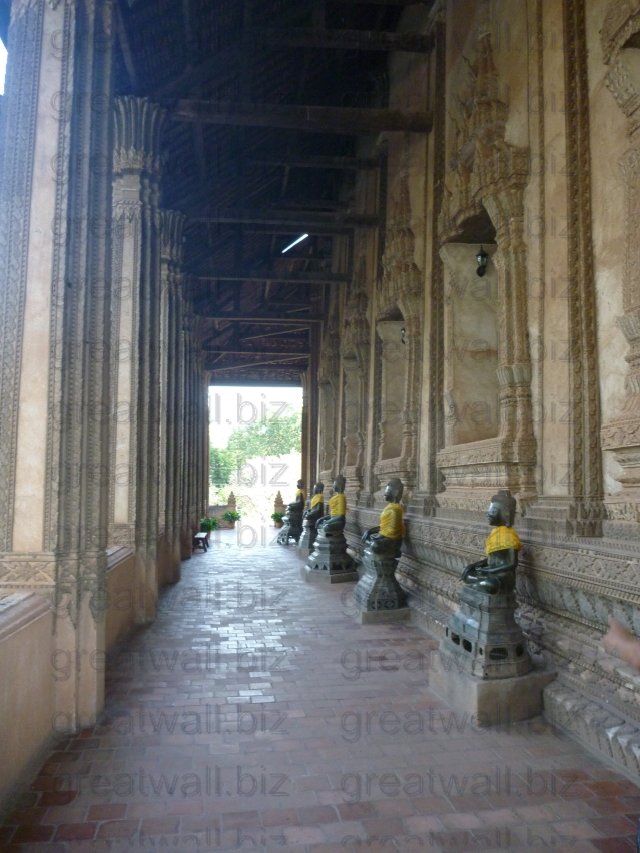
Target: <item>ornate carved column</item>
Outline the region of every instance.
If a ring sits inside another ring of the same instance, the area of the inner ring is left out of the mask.
[[[623,287],[623,315],[618,318],[618,325],[628,344],[625,396],[618,414],[604,425],[601,434],[603,449],[612,453],[619,466],[619,473],[616,478],[622,490],[605,500],[608,519],[617,522],[640,522],[640,241],[636,238],[640,219],[640,77],[636,62],[638,51],[635,46],[640,28],[640,1],[632,0],[624,4],[611,2],[601,31],[605,61],[609,67],[607,85],[627,119],[627,129],[631,146],[619,163],[625,186],[626,226],[625,230],[626,246]]]
[[[338,356],[334,343],[337,339],[337,306],[334,298],[327,329],[323,337],[317,377],[318,387],[319,428],[318,441],[319,468],[318,479],[328,484],[338,472],[337,445],[336,441],[339,370]]]
[[[389,217],[383,261],[383,274],[378,293],[378,312],[377,333],[382,342],[380,370],[381,390],[379,432],[380,436],[378,460],[375,465],[375,473],[381,487],[391,477],[399,477],[405,485],[405,497],[410,501],[416,481],[417,463],[418,419],[422,360],[423,275],[415,260],[415,237],[413,228],[408,173],[401,178],[398,191]],[[383,492],[377,491],[378,504],[383,504]]]
[[[92,724],[103,703],[103,675],[94,659],[104,651],[107,504],[106,489],[108,421],[108,310],[110,294],[109,241],[110,195],[112,3],[45,0],[13,0],[9,33],[11,59],[3,105],[0,189],[0,395],[0,592],[32,590],[48,597],[55,608],[53,649],[69,658],[69,677],[54,684],[57,719],[66,719],[70,729]]]
[[[175,492],[178,473],[177,455],[177,424],[179,409],[177,395],[176,369],[178,357],[178,324],[180,317],[180,300],[179,291],[182,279],[183,233],[186,217],[180,212],[164,210],[160,212],[161,258],[160,329],[160,374],[158,388],[160,415],[159,452],[160,481],[159,486],[159,532],[165,546],[166,557],[168,561],[168,580],[177,581],[180,576],[179,526],[176,522]]]
[[[344,446],[344,475],[346,479],[346,492],[349,505],[356,506],[363,484],[363,473],[366,436],[366,395],[368,384],[369,326],[367,318],[367,299],[365,294],[364,257],[353,291],[347,302],[342,340],[342,361],[345,378]]]
[[[161,276],[160,271],[160,219],[158,210],[160,138],[167,112],[144,98],[122,97],[115,101],[115,133],[113,211],[113,268],[115,280],[121,283],[119,297],[114,301],[113,345],[117,360],[114,369],[116,413],[113,438],[112,541],[134,547],[136,556],[137,619],[141,624],[154,618],[158,588],[157,565],[159,461],[158,450],[159,421],[158,396],[160,353]]]
[[[508,489],[517,496],[521,512],[535,500],[535,470],[536,448],[532,427],[531,378],[527,313],[527,276],[524,234],[524,194],[529,176],[529,151],[506,142],[506,124],[509,114],[509,106],[502,100],[489,32],[483,29],[478,34],[475,61],[469,65],[471,84],[469,94],[461,102],[461,120],[440,216],[439,229],[444,247],[457,242],[463,233],[472,253],[481,241],[473,241],[473,229],[482,223],[485,234],[493,226],[497,248],[491,259],[497,270],[497,378],[500,415],[497,436],[451,444],[454,397],[445,398],[445,411],[450,410],[447,446],[437,453],[437,462],[446,482],[445,491],[437,496],[440,505],[454,509],[484,509],[488,499],[498,486]],[[449,333],[445,358],[456,359]]]

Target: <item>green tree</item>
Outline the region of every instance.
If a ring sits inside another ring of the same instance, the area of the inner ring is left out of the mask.
[[[236,468],[241,468],[248,458],[267,456],[279,456],[294,452],[300,452],[301,446],[301,415],[298,411],[287,415],[256,421],[242,426],[234,430],[228,441],[227,450],[233,458]]]
[[[225,448],[221,448],[210,447],[210,483],[215,486],[223,486],[229,484],[236,467],[235,457],[232,452]]]

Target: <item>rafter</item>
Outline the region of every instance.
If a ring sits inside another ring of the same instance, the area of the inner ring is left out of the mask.
[[[212,355],[250,355],[260,357],[269,357],[273,356],[278,357],[306,357],[310,355],[309,349],[303,351],[279,350],[258,350],[247,348],[229,348],[214,346],[205,346],[201,349],[204,353]]]
[[[273,283],[304,284],[346,283],[352,280],[352,274],[346,273],[336,273],[321,271],[278,272],[272,269],[262,270],[237,269],[233,270],[220,270],[211,275],[199,275],[193,276],[197,282],[206,281],[265,281]]]
[[[322,227],[330,232],[332,226],[367,228],[374,228],[380,226],[380,219],[377,215],[355,214],[348,210],[328,211],[307,211],[296,209],[225,208],[214,210],[194,210],[188,214],[191,222],[230,224],[256,224],[286,226],[294,230]]]
[[[432,125],[431,116],[423,112],[413,112],[400,110],[302,105],[271,104],[210,100],[182,99],[177,102],[171,114],[174,120],[181,121],[228,125],[281,128],[324,133],[337,133],[347,135],[374,134],[386,131],[419,132],[430,132]]]
[[[285,326],[293,324],[297,326],[303,325],[314,325],[324,322],[324,317],[320,315],[313,315],[303,318],[283,317],[275,314],[271,315],[265,313],[259,314],[245,314],[217,312],[207,313],[206,307],[197,308],[193,309],[199,318],[214,321],[229,321],[250,324],[280,325]]]
[[[395,32],[385,32],[365,30],[316,29],[310,28],[272,29],[265,28],[251,31],[250,36],[256,43],[282,47],[310,47],[322,49],[329,49],[375,51],[397,51],[426,53],[432,50],[434,42],[432,36],[419,33]]]
[[[340,156],[310,156],[306,157],[292,156],[288,158],[268,157],[260,159],[253,159],[250,163],[261,166],[272,166],[276,167],[285,166],[290,168],[340,170],[349,171],[361,171],[375,169],[380,167],[381,161],[375,158],[363,158]]]

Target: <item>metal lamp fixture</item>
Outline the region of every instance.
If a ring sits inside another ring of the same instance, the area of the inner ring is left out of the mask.
[[[479,277],[483,277],[486,273],[489,256],[484,250],[483,246],[481,246],[475,257],[476,257],[477,267],[476,273]]]

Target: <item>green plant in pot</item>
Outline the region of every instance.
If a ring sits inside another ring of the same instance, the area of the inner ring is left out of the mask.
[[[200,519],[200,528],[201,532],[205,532],[208,534],[212,531],[218,529],[219,524],[217,518],[206,516]]]
[[[222,519],[226,522],[232,527],[234,527],[236,521],[240,519],[240,513],[234,510],[228,510],[222,515]]]
[[[271,514],[271,518],[274,522],[274,526],[279,528],[283,526],[283,521],[284,513],[280,512],[275,512]]]

